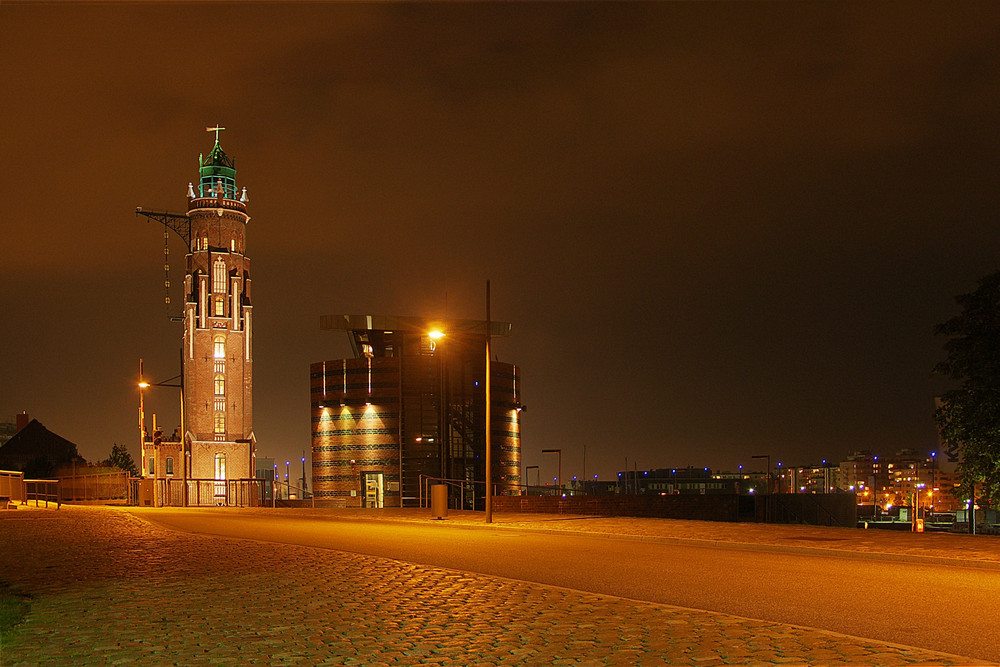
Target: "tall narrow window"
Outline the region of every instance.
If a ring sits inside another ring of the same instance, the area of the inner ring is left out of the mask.
[[[216,498],[216,503],[221,505],[226,503],[226,462],[226,455],[218,452],[215,456],[215,475],[214,494]]]
[[[214,316],[224,316],[224,300],[222,296],[217,296],[214,300]]]
[[[223,259],[220,257],[214,262],[213,269],[213,292],[218,293],[225,293],[227,288],[227,276],[226,265]]]
[[[225,359],[225,336],[219,336],[214,339],[214,355],[213,355],[215,359]]]
[[[225,396],[225,379],[223,374],[217,374],[214,379],[214,392],[216,396]]]
[[[148,461],[149,467],[149,475],[154,476],[155,474],[155,466],[154,457],[149,457]]]
[[[173,458],[169,457],[165,459],[165,475],[174,475],[173,464]]]
[[[214,435],[216,441],[221,441],[225,439],[226,421],[225,412],[219,412],[215,414],[214,421]]]

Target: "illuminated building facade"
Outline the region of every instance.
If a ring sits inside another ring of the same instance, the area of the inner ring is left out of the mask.
[[[840,464],[840,487],[844,490],[851,490],[857,493],[858,505],[878,507],[878,513],[891,511],[893,507],[911,506],[915,499],[919,507],[939,512],[953,512],[962,506],[961,499],[955,496],[953,491],[960,481],[957,472],[946,464],[942,466],[937,460],[936,452],[927,457],[921,456],[914,450],[903,450],[890,457],[880,457],[866,450],[855,452]]]
[[[210,128],[216,132],[214,147],[207,156],[199,157],[199,182],[188,184],[186,215],[136,211],[176,232],[186,243],[182,309],[182,405],[180,441],[169,442],[160,437],[143,438],[141,467],[144,476],[159,479],[193,479],[223,481],[255,477],[255,438],[252,427],[252,389],[253,367],[250,261],[246,253],[246,232],[248,220],[246,189],[237,191],[234,162],[220,147],[217,128]]]
[[[486,322],[466,320],[430,320],[419,318],[368,316],[324,316],[321,328],[348,332],[355,357],[311,364],[312,460],[313,491],[317,500],[353,507],[394,507],[419,505],[422,484],[432,478],[452,480],[452,507],[481,508],[484,504],[486,411],[485,372]],[[521,393],[519,368],[513,364],[491,361],[491,445],[494,494],[519,494],[521,451],[520,435]],[[509,336],[510,324],[491,322],[491,337]]]

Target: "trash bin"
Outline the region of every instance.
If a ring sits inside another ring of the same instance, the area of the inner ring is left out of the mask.
[[[431,485],[431,502],[432,518],[437,519],[443,519],[447,516],[448,506],[448,490],[446,485],[442,484]]]

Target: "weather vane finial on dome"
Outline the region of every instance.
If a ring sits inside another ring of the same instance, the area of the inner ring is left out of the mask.
[[[215,131],[215,143],[218,144],[219,142],[219,131],[224,131],[226,128],[217,125],[213,127],[207,127],[205,131]]]

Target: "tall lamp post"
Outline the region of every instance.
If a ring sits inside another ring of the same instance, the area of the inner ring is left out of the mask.
[[[541,453],[557,453],[558,457],[558,493],[560,496],[562,491],[561,484],[562,479],[561,472],[561,449],[557,448],[553,449],[543,449]]]
[[[139,364],[139,380],[138,384],[139,392],[139,401],[138,424],[140,435],[140,459],[142,451],[145,447],[145,433],[144,410],[144,390],[151,385],[144,380],[143,373],[143,361],[140,357]],[[143,462],[140,460],[140,466]]]
[[[140,457],[145,445],[144,390],[152,386],[180,388],[180,434],[182,446],[181,451],[184,455],[182,463],[183,468],[184,506],[188,506],[188,497],[187,480],[189,473],[187,469],[190,455],[184,444],[184,403],[183,374],[179,374],[161,382],[151,383],[145,381],[143,371],[143,358],[139,359],[139,381],[137,385],[139,389],[139,419],[140,441]],[[154,485],[158,475],[156,467],[156,459],[160,454],[154,450],[154,464],[153,469]],[[173,384],[174,379],[179,381]]]
[[[485,523],[492,523],[492,501],[493,487],[492,483],[491,408],[491,325],[490,281],[486,280],[486,302],[485,383],[485,454],[486,458],[485,465],[486,489],[485,506]]]
[[[492,416],[491,395],[491,304],[490,281],[486,280],[486,320],[485,343],[485,377],[484,382],[485,424],[485,523],[492,523],[493,505],[492,501],[493,491],[492,468],[491,423]],[[445,464],[444,459],[447,453],[444,436],[447,431],[447,406],[445,406],[445,394],[444,369],[442,364],[441,390],[442,394],[440,401],[443,407],[439,418],[441,422],[439,428],[442,444],[442,468]],[[446,335],[443,331],[435,330],[427,334],[433,341],[437,341]]]
[[[304,454],[301,458],[302,466],[302,483],[301,487],[302,491],[302,499],[304,500],[306,497],[306,487],[307,489],[306,480],[306,476],[305,459]]]
[[[527,474],[529,470],[534,469],[536,472],[536,487],[538,484],[538,477],[540,474],[538,465],[534,465],[530,466],[525,466],[524,472],[525,478],[525,488],[526,496],[529,490],[528,487],[528,479]]]

